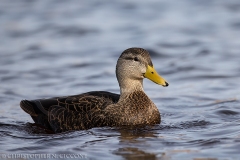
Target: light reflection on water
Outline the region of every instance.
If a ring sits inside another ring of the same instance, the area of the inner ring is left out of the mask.
[[[239,118],[240,62],[240,38],[240,4],[237,0],[229,1],[195,1],[185,0],[180,2],[168,1],[118,1],[110,3],[106,1],[83,1],[79,2],[51,1],[21,1],[11,2],[6,0],[0,2],[0,56],[0,133],[1,137],[0,144],[1,153],[19,153],[26,154],[43,153],[60,154],[81,153],[89,158],[96,159],[102,158],[107,159],[193,159],[201,158],[234,159],[238,158],[240,145]],[[118,57],[124,49],[134,46],[146,48],[150,51],[155,68],[171,85],[165,89],[145,79],[144,83],[145,91],[158,107],[162,116],[162,123],[151,128],[145,128],[138,130],[133,130],[109,128],[95,128],[85,131],[78,131],[59,134],[52,134],[32,124],[31,118],[19,108],[20,99],[31,99],[74,94],[95,90],[106,90],[118,93],[119,89],[115,76],[115,65]]]

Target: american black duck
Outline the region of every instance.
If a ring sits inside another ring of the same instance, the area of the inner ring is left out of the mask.
[[[139,48],[128,48],[120,56],[117,62],[116,69],[116,75],[120,88],[120,95],[104,91],[94,91],[71,96],[57,97],[47,99],[23,100],[20,103],[21,108],[32,117],[35,123],[43,126],[57,133],[72,130],[80,130],[89,129],[95,127],[112,126],[110,127],[132,126],[130,127],[139,126],[144,126],[148,125],[159,124],[161,121],[160,113],[155,105],[145,93],[143,89],[143,79],[147,78],[159,85],[168,86],[168,83],[155,71],[149,54],[145,49]]]

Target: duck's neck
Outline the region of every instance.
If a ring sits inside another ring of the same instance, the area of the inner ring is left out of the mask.
[[[124,81],[119,82],[120,90],[120,97],[119,101],[122,101],[120,100],[124,99],[130,95],[135,92],[143,92],[144,94],[143,85],[143,81],[142,79],[140,80],[125,79]]]

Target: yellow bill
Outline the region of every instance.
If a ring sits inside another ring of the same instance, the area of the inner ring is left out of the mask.
[[[145,77],[154,82],[157,84],[161,85],[165,87],[169,85],[164,78],[163,78],[158,74],[154,68],[155,67],[152,67],[148,65],[146,73],[144,74],[144,78]]]

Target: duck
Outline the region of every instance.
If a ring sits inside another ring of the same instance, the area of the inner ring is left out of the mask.
[[[161,76],[157,72],[154,68],[149,52],[142,48],[132,47],[134,48],[129,48],[123,51],[117,61],[116,68],[116,76],[120,89],[120,94],[113,93],[106,91],[92,91],[76,95],[30,100],[21,100],[20,105],[21,109],[31,116],[35,124],[39,125],[56,133],[77,130],[85,130],[97,127],[127,127],[150,126],[160,124],[161,120],[160,112],[156,106],[146,94],[143,88],[143,79],[146,78],[159,85],[166,87],[170,84]]]

